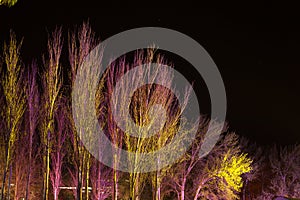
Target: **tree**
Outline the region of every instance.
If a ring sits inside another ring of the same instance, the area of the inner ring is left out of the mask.
[[[28,166],[28,157],[29,151],[28,153],[29,139],[29,134],[24,131],[27,129],[23,129],[21,134],[19,136],[16,141],[15,155],[14,162],[14,175],[13,173],[14,179],[14,199],[19,199],[22,197],[26,196],[26,186],[28,170],[27,164]],[[30,167],[33,168],[33,166]]]
[[[129,172],[130,199],[139,199],[147,178],[151,178],[151,181],[156,195],[156,199],[160,199],[160,185],[167,169],[165,168],[152,173],[150,177],[146,174],[140,173],[141,169],[148,168],[143,163],[141,159],[140,154],[157,151],[171,140],[178,130],[178,126],[182,112],[187,102],[189,92],[188,89],[183,99],[183,105],[179,105],[175,95],[171,92],[173,75],[172,70],[168,67],[163,66],[164,62],[160,55],[155,55],[155,48],[149,48],[147,52],[141,51],[137,51],[134,56],[133,63],[128,64],[125,56],[113,62],[107,72],[106,77],[106,89],[105,87],[106,97],[106,128],[109,135],[116,148],[114,154],[114,169],[117,169],[119,153],[117,149],[121,149],[123,144],[126,146],[126,150],[130,152],[127,159],[130,163]],[[164,155],[158,155],[153,161],[158,167],[164,158]],[[162,84],[146,84],[152,80],[155,80]],[[129,78],[124,78],[129,70],[133,73]],[[116,115],[115,111],[121,111],[118,114],[118,122],[116,122]],[[153,67],[150,63],[157,62],[157,66]],[[130,101],[127,96],[133,92]]]
[[[71,34],[69,34],[69,61],[71,66],[71,70],[70,77],[73,87],[77,73],[83,69],[80,68],[85,58],[95,46],[97,43],[94,33],[90,27],[89,23],[83,23],[83,25],[76,30]],[[80,139],[83,135],[90,134],[82,131],[84,130],[76,130],[75,126],[73,126],[73,136],[72,140],[74,153],[73,160],[75,167],[75,175],[71,175],[75,178],[72,179],[76,181],[75,185],[77,189],[76,199],[83,199],[83,189],[84,181],[85,179],[86,191],[87,191],[89,184],[89,176],[91,157],[90,153],[86,150]],[[89,88],[89,79],[87,82],[82,84],[84,93],[78,98],[95,98],[90,96],[88,86]],[[89,74],[90,74],[94,77],[93,71],[84,71]],[[87,109],[82,105],[78,105],[78,108]],[[87,200],[90,193],[86,192],[86,198]],[[87,121],[88,121],[89,116],[87,116]],[[72,170],[69,171],[72,172]]]
[[[111,183],[112,172],[111,168],[106,167],[96,159],[92,159],[91,172],[91,176],[90,180],[92,188],[92,199],[97,200],[104,200],[111,196],[111,192],[112,182]]]
[[[12,31],[10,34],[10,40],[8,44],[4,43],[4,58],[6,66],[6,72],[2,82],[6,105],[5,106],[6,112],[4,113],[6,122],[6,132],[4,136],[5,144],[5,163],[2,182],[1,193],[1,199],[4,199],[4,193],[6,178],[9,169],[10,173],[7,189],[8,199],[10,198],[10,186],[12,170],[12,160],[14,156],[15,147],[15,143],[18,137],[20,126],[26,106],[26,100],[25,87],[21,84],[23,83],[22,76],[23,69],[20,60],[20,49],[23,42],[18,43],[15,35]]]
[[[43,112],[42,133],[42,137],[41,141],[43,145],[43,178],[44,182],[43,185],[43,200],[48,200],[49,192],[49,182],[50,168],[50,164],[51,138],[54,133],[54,128],[55,114],[57,111],[58,106],[58,102],[57,102],[60,98],[61,92],[60,92],[62,85],[62,76],[61,72],[60,59],[62,48],[63,42],[61,38],[62,36],[62,28],[56,28],[56,30],[49,36],[48,41],[48,57],[43,60],[44,61],[45,71],[43,79],[43,106],[44,104]]]
[[[264,150],[260,146],[255,143],[244,137],[241,137],[240,140],[239,145],[241,148],[242,152],[247,153],[249,158],[252,160],[251,168],[252,168],[251,172],[245,173],[243,175],[244,183],[242,191],[242,200],[251,199],[254,197],[254,193],[256,192],[251,189],[257,185],[256,181],[257,182],[258,180],[262,186],[264,184],[263,181],[265,179],[265,175],[263,172],[265,169],[266,157],[264,154]]]
[[[300,144],[296,145],[282,147],[274,146],[269,152],[269,168],[271,173],[269,177],[269,184],[263,190],[261,195],[256,198],[260,199],[262,198],[267,199],[271,199],[277,196],[282,196],[292,198],[300,198],[300,172],[299,174],[300,168]]]
[[[198,132],[194,141],[192,145],[188,151],[187,151],[182,160],[177,163],[168,173],[168,175],[165,180],[165,187],[167,191],[174,191],[177,195],[178,199],[184,200],[186,196],[187,188],[186,189],[187,183],[195,177],[192,174],[195,167],[203,167],[205,162],[202,159],[204,158],[199,157],[199,152],[203,143],[204,138],[206,131],[207,133],[209,123],[214,121],[208,119],[208,118],[203,116],[198,126]],[[225,132],[228,126],[222,127],[216,122],[212,124],[211,130],[215,132]]]
[[[233,133],[229,133],[231,134],[226,134],[224,138],[214,148],[206,158],[207,159],[202,159],[197,168],[199,169],[197,178],[194,178],[194,186],[196,191],[194,195],[194,200],[196,200],[201,197],[208,198],[231,199],[238,199],[238,195],[243,185],[242,175],[251,171],[251,166],[252,160],[248,158],[246,154],[240,152],[240,149],[238,145],[238,137]]]
[[[55,115],[55,121],[56,123],[54,135],[52,135],[51,139],[51,143],[53,143],[50,155],[51,155],[51,162],[50,179],[51,179],[54,198],[54,200],[58,200],[59,193],[60,191],[60,187],[62,183],[62,170],[63,160],[67,149],[65,145],[65,142],[67,138],[68,132],[69,131],[67,125],[69,124],[66,119],[67,117],[66,103],[64,100],[60,100],[58,108],[58,112]]]
[[[33,154],[33,143],[36,130],[38,123],[39,111],[40,107],[39,103],[40,97],[38,89],[37,76],[37,64],[36,62],[32,62],[27,72],[27,99],[28,109],[27,113],[28,130],[28,147],[27,145],[28,151],[28,162],[27,169],[28,167],[27,173],[26,190],[26,194],[25,198],[26,200],[31,199],[30,196],[30,187],[31,183],[32,169],[34,165],[35,156]]]

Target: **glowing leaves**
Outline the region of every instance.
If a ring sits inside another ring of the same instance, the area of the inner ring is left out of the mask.
[[[252,170],[251,166],[252,160],[248,158],[247,159],[247,154],[243,154],[233,155],[232,154],[229,150],[225,155],[219,169],[216,173],[216,176],[220,178],[225,181],[220,182],[220,188],[228,187],[233,190],[239,192],[243,185],[243,181],[241,176],[242,174],[250,172]]]
[[[0,5],[4,5],[10,7],[14,6],[17,2],[17,0],[0,0]]]

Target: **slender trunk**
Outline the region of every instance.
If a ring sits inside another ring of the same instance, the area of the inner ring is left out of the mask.
[[[134,197],[133,195],[134,200],[139,200],[140,199],[139,194],[139,183],[138,178],[136,178],[136,182],[134,184]]]
[[[160,200],[161,198],[161,189],[160,185],[158,186],[157,187],[156,196],[156,200]]]
[[[6,150],[6,160],[3,173],[3,177],[1,191],[1,199],[4,199],[5,190],[6,176],[7,178],[8,165],[9,161],[8,163],[8,158],[9,154],[8,156],[9,151],[8,150],[8,145],[5,150]]]
[[[102,187],[101,182],[101,173],[100,162],[98,162],[97,165],[97,173],[98,171],[97,176],[96,188],[95,188],[97,195],[97,200],[100,200],[102,198],[101,193],[101,187],[102,189],[101,185]]]
[[[185,198],[185,193],[184,189],[182,190],[181,191],[181,200],[184,200]]]
[[[4,167],[3,178],[1,190],[1,199],[4,199],[5,187],[6,178],[7,174],[7,167],[6,166]]]
[[[48,139],[47,144],[48,142],[47,149],[47,157],[46,172],[46,181],[45,196],[45,200],[48,200],[49,188],[49,183],[50,167],[50,151],[49,147],[50,143],[49,141],[50,133],[48,135]]]
[[[44,164],[45,168],[46,168],[44,172],[43,190],[43,200],[48,200],[49,187],[49,183],[50,167],[50,135],[50,131],[48,130],[46,138],[43,138],[47,141],[45,141],[46,145],[45,150],[46,156],[45,154],[43,160]]]
[[[18,197],[18,187],[19,183],[18,172],[18,166],[17,168],[18,163],[16,163],[15,172],[15,178],[14,193],[14,199],[16,200],[20,199]]]
[[[134,184],[133,177],[133,173],[130,173],[130,178],[129,182],[131,183],[129,183],[130,189],[130,199],[133,200],[134,200]]]
[[[245,181],[245,184],[243,190],[243,200],[246,200],[246,190],[248,182],[247,178]]]
[[[184,177],[183,180],[182,184],[180,190],[181,188],[180,195],[180,199],[183,200],[185,199],[185,191],[186,177]]]
[[[197,200],[198,199],[198,195],[199,195],[201,188],[202,190],[202,185],[200,184],[197,189],[194,197],[194,200]]]
[[[82,148],[82,152],[83,156],[81,162],[81,178],[80,183],[81,181],[80,186],[81,184],[80,191],[80,200],[83,200],[83,194],[84,180],[85,172],[84,165],[85,157],[85,153],[83,149]]]
[[[58,200],[58,193],[57,188],[54,188],[53,194],[54,196],[54,200]]]
[[[161,191],[160,178],[160,174],[159,169],[156,173],[156,200],[160,200],[161,198]]]
[[[86,193],[86,200],[90,199],[89,198],[89,177],[90,163],[90,153],[86,152],[88,153],[87,159],[86,163],[87,161],[86,170],[86,191],[85,189]]]
[[[113,176],[113,180],[114,184],[113,189],[113,200],[117,200],[118,192],[118,179],[117,175],[118,176],[116,168],[117,166],[117,154],[115,154],[114,157],[114,163]]]
[[[75,199],[80,200],[82,199],[82,195],[81,188],[82,188],[81,183],[82,175],[81,166],[78,171],[78,175],[77,188],[76,187],[77,193],[77,198]]]
[[[6,179],[6,175],[7,175],[5,168],[4,170],[3,179],[1,189],[1,199],[4,199],[4,195],[5,191],[4,191]]]
[[[32,160],[32,133],[30,133],[29,149],[29,156],[28,171],[26,184],[26,188],[25,199],[28,200],[29,200],[30,183],[31,177]]]
[[[8,195],[6,196],[8,196],[7,200],[10,200],[10,192],[11,186],[12,172],[12,165],[10,164],[9,178],[8,183],[8,193],[7,191]]]

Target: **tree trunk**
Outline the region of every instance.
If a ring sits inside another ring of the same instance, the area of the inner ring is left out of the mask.
[[[6,160],[3,173],[3,177],[1,191],[1,199],[4,199],[5,190],[6,176],[7,178],[8,165],[9,161],[8,163],[8,155],[9,157],[8,152],[8,146],[6,146]]]
[[[245,181],[245,184],[243,190],[243,198],[242,196],[243,200],[246,200],[246,190],[248,182],[247,178]]]
[[[198,195],[199,195],[201,188],[202,190],[202,185],[200,184],[197,189],[194,197],[194,200],[197,200],[198,199]]]
[[[114,158],[114,162],[113,177],[113,185],[114,183],[113,190],[113,200],[119,200],[117,199],[118,193],[118,179],[117,181],[118,177],[116,176],[118,176],[116,168],[117,162],[117,156],[115,153]]]
[[[161,188],[159,184],[157,187],[156,196],[156,200],[160,200],[161,198]]]
[[[8,196],[7,200],[10,200],[10,192],[11,186],[12,172],[12,165],[10,164],[9,181],[8,179],[8,190],[7,195],[8,193],[7,197]]]
[[[49,183],[50,167],[50,151],[49,147],[50,143],[50,132],[49,130],[47,131],[46,144],[45,150],[46,156],[45,154],[43,160],[44,164],[45,168],[46,168],[44,172],[43,190],[43,200],[48,200],[49,187]]]
[[[182,184],[180,188],[180,199],[183,200],[185,199],[185,191],[186,179],[186,175],[183,179]]]
[[[58,200],[58,193],[57,188],[54,188],[53,194],[54,196],[54,200]]]
[[[156,200],[160,200],[161,198],[161,191],[160,178],[160,174],[159,169],[156,173]]]
[[[102,199],[101,192],[102,185],[101,184],[101,173],[100,162],[97,162],[97,177],[96,188],[92,188],[95,190],[96,190],[97,198],[97,200],[101,200]]]
[[[17,168],[18,162],[16,163],[15,172],[15,178],[14,193],[14,199],[16,200],[20,199],[18,197],[18,191],[19,179],[17,173],[18,175],[18,169]]]
[[[47,158],[46,173],[46,181],[45,196],[45,200],[48,200],[49,188],[49,183],[50,167],[50,153],[49,144],[50,146],[49,138],[48,138],[47,153]],[[50,137],[49,135],[48,137]]]
[[[82,192],[81,188],[82,188],[81,182],[82,178],[82,175],[81,166],[78,171],[78,175],[77,186],[76,191],[77,189],[77,195],[76,199],[78,200],[82,200]]]
[[[89,198],[89,177],[90,163],[90,153],[86,152],[88,153],[86,166],[86,191],[85,189],[86,193],[86,200],[90,199]]]
[[[29,199],[30,193],[29,195],[30,187],[31,174],[32,160],[32,133],[30,133],[29,149],[29,157],[28,170],[26,185],[25,200],[29,200]]]
[[[5,185],[7,173],[5,172],[7,172],[6,168],[7,168],[5,165],[4,169],[3,178],[1,190],[1,199],[4,199],[4,194],[5,192],[4,188],[5,190]]]

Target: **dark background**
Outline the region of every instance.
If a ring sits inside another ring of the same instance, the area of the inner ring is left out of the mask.
[[[177,30],[195,39],[207,50],[217,65],[223,78],[227,93],[228,107],[227,120],[231,129],[239,134],[244,135],[262,144],[270,144],[277,143],[282,145],[299,143],[300,137],[298,126],[300,127],[300,104],[300,82],[299,78],[300,66],[299,30],[300,20],[299,7],[295,5],[287,5],[266,3],[248,4],[225,3],[210,5],[201,2],[173,1],[79,1],[63,0],[59,1],[37,0],[20,0],[17,4],[10,8],[0,5],[0,40],[1,46],[8,37],[10,28],[14,30],[19,38],[24,37],[24,41],[22,49],[22,56],[25,63],[29,63],[34,58],[41,59],[42,52],[45,52],[47,37],[47,31],[53,30],[56,25],[62,25],[66,36],[68,29],[81,24],[83,20],[89,20],[93,28],[102,40],[122,31],[134,28],[148,26],[157,26]],[[210,109],[201,107],[202,112],[206,112]],[[184,74],[188,76],[187,69]],[[194,77],[191,72],[189,77]]]

